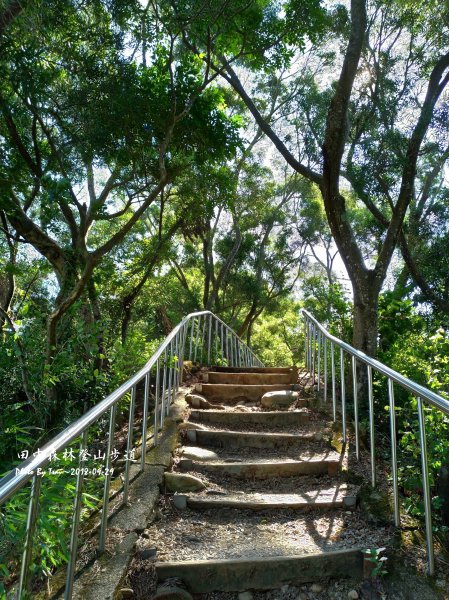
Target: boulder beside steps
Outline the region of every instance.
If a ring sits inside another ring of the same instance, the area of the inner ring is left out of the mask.
[[[177,489],[173,499],[175,508],[182,511],[210,511],[229,510],[230,524],[235,517],[238,523],[245,511],[294,511],[298,515],[312,511],[352,511],[357,504],[357,488],[346,484],[337,478],[341,467],[341,456],[331,449],[324,431],[315,428],[301,388],[297,386],[298,372],[296,368],[239,368],[213,367],[205,378],[209,382],[197,384],[194,393],[200,394],[213,406],[190,409],[188,420],[183,425],[185,445],[176,467],[180,476],[194,477],[190,484],[195,486],[195,479],[205,481],[205,488],[184,491]],[[313,582],[325,578],[362,577],[364,551],[361,547],[333,551],[331,547],[315,554],[301,553],[299,542],[297,555],[286,557],[283,549],[270,546],[272,555],[267,557],[249,556],[245,558],[196,560],[155,563],[159,582],[172,577],[182,580],[191,593],[263,590],[282,586],[288,583]],[[264,395],[273,392],[286,396],[285,405],[281,409],[273,402],[265,402],[265,406],[240,412],[237,403],[243,399],[259,402]],[[207,481],[219,481],[222,476],[221,491],[210,490]],[[298,477],[311,479],[312,483],[298,490]],[[276,493],[276,481],[283,480],[282,492]],[[289,401],[293,399],[302,407],[292,410]],[[244,480],[250,483],[246,491],[238,491]],[[258,492],[249,491],[256,480]],[[224,410],[214,409],[213,403],[219,403]],[[270,453],[279,453],[279,458],[269,457]],[[270,524],[277,518],[270,512]],[[242,458],[234,459],[240,451]],[[296,482],[288,489],[290,480]],[[210,446],[215,451],[208,455]]]

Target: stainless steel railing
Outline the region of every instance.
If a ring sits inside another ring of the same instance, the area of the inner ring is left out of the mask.
[[[302,309],[305,325],[305,358],[306,368],[312,373],[313,381],[317,378],[317,390],[321,392],[321,364],[323,361],[323,393],[325,402],[328,396],[328,357],[330,353],[333,416],[334,422],[337,418],[337,403],[335,361],[335,349],[338,348],[340,353],[340,380],[341,414],[343,441],[347,441],[347,430],[345,376],[345,358],[350,356],[353,390],[353,400],[356,458],[360,458],[359,413],[358,382],[357,365],[365,365],[368,387],[371,475],[372,486],[376,487],[374,408],[373,379],[373,371],[386,377],[389,401],[394,517],[396,527],[400,527],[400,504],[399,500],[397,450],[394,385],[398,385],[414,395],[417,400],[417,413],[419,429],[424,502],[428,571],[432,576],[435,571],[430,489],[426,439],[426,425],[424,405],[429,405],[449,416],[449,401],[428,389],[418,384],[332,335],[307,311]]]
[[[159,429],[162,425],[181,383],[184,360],[201,360],[204,364],[211,365],[211,359],[224,361],[229,366],[264,366],[250,348],[220,319],[208,310],[189,314],[171,332],[145,366],[127,381],[45,445],[36,456],[29,458],[0,480],[0,507],[31,481],[31,488],[17,596],[20,600],[29,593],[32,582],[30,568],[33,555],[33,542],[35,537],[43,468],[48,465],[52,457],[64,451],[75,440],[80,439],[79,456],[70,540],[70,547],[64,596],[65,600],[72,599],[81,515],[84,472],[81,460],[82,452],[87,449],[89,429],[108,413],[109,422],[98,547],[99,552],[104,552],[108,522],[108,510],[111,480],[111,464],[115,430],[117,407],[125,395],[130,394],[126,451],[129,455],[132,450],[135,420],[136,392],[138,384],[144,383],[143,413],[141,427],[141,442],[140,473],[144,471],[148,431],[150,386],[152,379],[155,383],[155,393],[153,445],[157,446]],[[128,502],[131,460],[127,460],[124,473],[122,505]]]

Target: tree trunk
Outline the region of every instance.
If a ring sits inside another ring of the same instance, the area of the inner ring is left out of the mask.
[[[70,270],[60,282],[60,292],[57,299],[55,308],[48,318],[47,323],[46,357],[45,366],[48,375],[50,374],[58,346],[58,326],[61,320],[68,311],[73,305],[82,295],[92,275],[96,262],[90,259],[85,266],[81,276],[77,277],[76,272]],[[60,420],[59,412],[62,407],[62,403],[59,397],[57,386],[48,382],[46,385],[46,394],[49,404],[46,421],[47,428],[50,428],[57,425]]]
[[[379,294],[374,290],[366,290],[367,293],[362,295],[354,290],[354,310],[353,333],[353,346],[370,356],[376,356],[377,350],[378,324],[378,300]]]
[[[353,282],[354,298],[353,335],[353,346],[357,349],[374,358],[377,352],[378,332],[378,303],[380,288],[373,277],[369,277],[374,274],[369,271],[368,276],[362,285],[359,279],[357,289]],[[366,366],[358,361],[357,366],[358,397],[360,402],[365,403],[368,401],[368,375]]]
[[[243,337],[243,336],[248,329],[252,322],[253,318],[256,313],[257,309],[257,302],[254,300],[249,311],[246,316],[241,326],[238,330],[237,333],[239,337]]]
[[[88,283],[88,293],[93,321],[96,326],[97,347],[98,351],[95,361],[95,368],[101,371],[109,366],[106,356],[106,350],[104,336],[104,329],[102,316],[100,306],[98,300],[98,295],[94,281],[91,279]]]

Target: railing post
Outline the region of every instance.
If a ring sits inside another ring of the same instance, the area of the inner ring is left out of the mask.
[[[345,387],[345,383],[344,360],[344,353],[343,348],[340,348],[340,365],[341,387],[341,392],[342,414],[342,423],[343,441],[345,444],[347,440],[346,425],[346,406]]]
[[[127,439],[127,444],[125,466],[124,483],[124,487],[122,504],[126,505],[128,501],[129,491],[129,481],[130,475],[131,461],[130,457],[132,452],[133,434],[134,414],[135,410],[136,392],[136,386],[134,386],[131,391],[131,398],[129,410],[128,432]]]
[[[149,403],[150,385],[151,381],[150,376],[150,372],[148,372],[145,377],[144,392],[143,418],[142,431],[141,463],[140,468],[141,473],[145,469],[146,447],[147,437],[148,419]]]
[[[103,503],[101,515],[99,542],[99,553],[103,553],[105,549],[108,516],[109,494],[111,475],[111,465],[113,445],[114,441],[115,425],[117,403],[112,405],[110,412],[110,416],[108,438],[104,485],[103,494]]]
[[[31,585],[30,574],[30,567],[32,559],[33,543],[37,520],[39,504],[40,491],[42,476],[35,473],[32,480],[31,489],[26,528],[26,534],[25,538],[17,596],[17,600],[21,600],[24,596],[30,592]]]
[[[317,376],[318,374],[317,381],[317,392],[320,392],[320,387],[321,367],[321,333],[319,329],[317,330],[318,336],[318,350],[317,371]]]
[[[315,377],[316,355],[316,327],[314,323],[313,322],[312,329],[312,384],[314,388],[315,382]]]
[[[213,364],[217,364],[217,362],[219,351],[219,332],[218,334],[219,329],[218,324],[219,326],[219,322],[217,318],[215,318],[215,363]]]
[[[200,332],[200,330],[201,316],[198,316],[197,321],[197,332],[195,338],[194,358],[194,362],[198,361],[197,360],[198,347],[198,343]]]
[[[186,344],[186,340],[188,332],[188,323],[186,323],[183,328],[181,342],[180,358],[178,378],[178,390],[181,385],[182,385],[183,381],[183,368],[185,348]]]
[[[66,584],[64,592],[64,600],[71,600],[72,597],[77,554],[79,529],[82,503],[82,491],[84,475],[83,464],[81,459],[83,451],[87,448],[88,440],[88,430],[85,430],[80,441],[78,468],[74,503],[70,544],[69,557],[66,576]]]
[[[169,357],[168,363],[167,380],[167,395],[166,412],[166,416],[168,416],[171,404],[173,400],[174,396],[172,387],[173,385],[173,339],[169,345],[168,357]]]
[[[309,321],[308,332],[308,372],[311,373],[312,371],[312,348],[313,344],[312,337],[313,326],[311,321]]]
[[[237,367],[239,366],[238,351],[237,339],[235,335],[233,333],[232,335],[234,352],[234,366]]]
[[[192,361],[192,350],[194,334],[194,329],[195,319],[193,316],[192,320],[190,336],[189,353],[189,361]]]
[[[372,367],[369,365],[367,365],[368,385],[369,409],[370,435],[370,446],[371,460],[372,482],[373,489],[376,485],[376,478],[375,455],[375,445],[374,422],[374,405],[373,394],[372,371]]]
[[[389,397],[390,419],[391,450],[392,460],[393,495],[395,526],[400,527],[400,511],[399,502],[398,479],[397,451],[396,434],[396,420],[395,411],[394,392],[393,381],[388,377],[388,391]]]
[[[355,433],[356,458],[359,462],[360,459],[359,431],[359,429],[358,399],[357,378],[357,365],[355,356],[352,356],[352,371],[353,387],[354,409]]]
[[[158,445],[159,416],[160,387],[160,362],[157,358],[156,365],[155,390],[155,397],[154,420],[154,437],[153,441],[154,447]]]
[[[327,391],[328,383],[327,379],[328,375],[327,370],[328,370],[327,349],[327,338],[328,337],[324,336],[324,367],[324,402],[327,403]]]
[[[207,365],[210,366],[211,360],[211,343],[212,337],[212,315],[209,315],[209,319],[208,338],[208,344],[207,361]]]
[[[308,322],[306,317],[304,314],[304,359],[305,369],[308,370]]]
[[[332,393],[333,415],[333,420],[335,423],[336,419],[336,388],[335,365],[335,359],[334,344],[331,340],[331,367],[332,389]]]
[[[429,575],[434,575],[435,571],[433,540],[432,524],[431,509],[431,502],[429,478],[427,452],[425,421],[425,417],[423,403],[421,397],[417,397],[417,402],[420,438],[421,459],[422,467],[423,489],[425,512],[426,536],[427,551],[428,571]]]
[[[161,427],[163,427],[165,419],[166,405],[166,394],[167,376],[166,378],[167,372],[167,348],[164,349],[163,371],[162,382],[161,405],[161,415],[160,413],[161,421]]]
[[[207,315],[204,315],[203,322],[203,328],[201,336],[201,364],[204,365],[205,355],[205,349],[206,329],[206,323]]]
[[[174,362],[173,370],[174,368],[173,377],[173,400],[179,388],[180,383],[179,378],[181,359],[181,355],[183,344],[183,333],[184,329],[179,329],[175,337],[175,353],[176,359]]]
[[[179,344],[180,333],[179,329],[175,336],[174,341],[174,345],[173,368],[173,391],[172,400],[173,402],[178,388],[178,384],[177,382],[178,378],[179,366],[179,350],[180,342]]]
[[[221,359],[223,363],[225,359],[224,346],[225,348],[224,337],[224,327],[222,322],[221,325],[221,333],[220,337],[221,345]]]

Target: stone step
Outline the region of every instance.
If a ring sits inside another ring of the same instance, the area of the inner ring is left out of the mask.
[[[216,423],[231,427],[234,425],[246,425],[250,428],[253,424],[275,427],[281,426],[290,427],[295,427],[309,423],[309,413],[307,409],[303,408],[295,411],[260,411],[242,412],[211,410],[190,410],[190,419],[193,421],[198,421],[211,424]]]
[[[209,472],[213,475],[223,474],[242,479],[254,478],[255,479],[267,479],[277,477],[286,477],[302,475],[325,475],[334,476],[338,473],[340,462],[334,452],[335,459],[330,453],[326,455],[315,454],[311,457],[305,460],[296,460],[283,458],[283,460],[259,460],[232,462],[219,462],[221,461],[209,462],[205,461],[199,462],[188,459],[181,459],[178,464],[181,471]]]
[[[192,430],[188,435],[189,441],[205,446],[232,448],[240,448],[244,447],[264,449],[284,448],[312,441],[319,441],[323,439],[322,432],[309,432],[301,434],[250,432],[245,432],[222,430]]]
[[[234,367],[212,366],[208,372],[235,373],[257,373],[286,374],[290,374],[294,373],[297,379],[298,370],[297,367]]]
[[[261,385],[249,385],[227,384],[197,383],[195,387],[196,392],[204,396],[209,402],[226,403],[230,403],[234,404],[240,401],[259,402],[265,393],[283,390],[294,390],[293,384]]]
[[[201,509],[232,508],[244,510],[260,510],[283,509],[308,510],[326,510],[332,508],[354,508],[357,500],[356,490],[345,484],[331,488],[316,490],[300,494],[273,494],[257,493],[235,494],[204,495],[194,494],[186,495],[186,506],[193,509]]]
[[[239,373],[217,372],[203,373],[202,379],[204,383],[217,384],[271,385],[275,385],[279,384],[283,385],[294,384],[297,382],[296,373]]]
[[[345,549],[341,550],[290,556],[272,556],[261,558],[217,559],[170,562],[156,562],[156,570],[159,582],[174,577],[181,579],[187,586],[191,593],[226,592],[239,592],[249,590],[263,590],[277,588],[287,583],[298,584],[322,580],[324,578],[348,578],[361,579],[363,575],[364,549]]]

